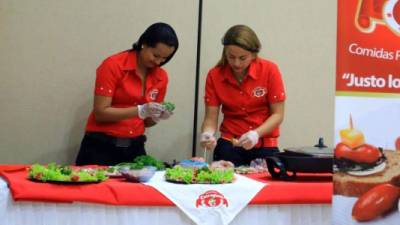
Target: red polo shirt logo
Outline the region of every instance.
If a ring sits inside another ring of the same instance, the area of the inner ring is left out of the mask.
[[[262,87],[257,87],[253,89],[253,93],[252,91],[254,97],[263,97],[266,93],[266,91],[267,93],[266,88]]]
[[[196,201],[196,208],[201,207],[199,206],[206,207],[213,207],[224,206],[228,207],[228,200],[222,194],[217,191],[213,190],[210,190],[200,195]]]
[[[158,95],[159,91],[158,89],[152,89],[149,93],[149,98],[152,100],[156,100]]]

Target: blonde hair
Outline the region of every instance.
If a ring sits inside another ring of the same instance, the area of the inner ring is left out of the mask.
[[[225,54],[226,48],[225,46],[230,45],[234,45],[244,49],[253,53],[254,53],[256,57],[261,48],[261,44],[255,32],[249,27],[245,25],[235,25],[228,29],[223,38],[222,39],[222,43],[224,47],[221,58],[217,64],[217,66],[222,66],[227,64],[227,62]]]

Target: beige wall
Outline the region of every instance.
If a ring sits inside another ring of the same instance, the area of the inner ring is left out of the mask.
[[[148,130],[149,140],[147,147],[148,153],[166,161],[187,158],[191,155],[196,55],[198,1],[176,0],[163,0],[141,1],[124,0],[110,1],[80,0],[58,1],[45,0],[39,1],[1,0],[0,5],[0,102],[2,106],[0,112],[0,163],[18,163],[49,162],[70,163],[74,160],[82,137],[87,116],[91,109],[95,69],[104,58],[113,53],[129,48],[147,26],[154,22],[165,21],[175,28],[179,36],[180,48],[173,60],[165,66],[171,77],[167,99],[176,103],[177,108],[174,117]],[[313,144],[319,136],[324,136],[330,146],[333,138],[333,113],[336,24],[336,1],[309,0],[307,5],[299,1],[279,0],[204,0],[203,13],[200,97],[199,102],[199,126],[203,115],[204,109],[202,100],[205,76],[208,70],[219,59],[222,47],[220,41],[225,30],[232,25],[240,23],[249,25],[257,32],[263,44],[262,56],[273,60],[280,65],[287,91],[286,119],[282,127],[281,147]]]
[[[165,66],[171,77],[167,99],[175,102],[177,106],[177,116],[149,130],[149,139],[148,152],[166,160],[179,157],[189,157],[191,145],[194,90],[197,32],[197,4],[186,0],[163,0],[141,1],[123,0],[113,1],[79,0],[59,1],[47,0],[39,1],[1,0],[0,5],[0,99],[2,107],[0,114],[0,163],[11,163],[22,162],[26,163],[54,161],[59,162],[73,162],[79,147],[87,117],[91,109],[95,70],[99,63],[110,54],[130,48],[147,26],[158,21],[163,21],[171,24],[179,35],[180,49],[170,63]],[[173,13],[179,8],[184,8],[178,13]]]

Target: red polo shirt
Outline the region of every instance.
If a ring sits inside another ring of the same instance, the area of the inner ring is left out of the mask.
[[[100,66],[96,69],[96,78],[94,94],[100,96],[107,96],[112,97],[111,107],[122,108],[135,106],[149,102],[162,102],[165,96],[168,82],[168,77],[166,72],[162,69],[157,67],[149,71],[147,75],[145,87],[145,93],[142,97],[142,81],[136,73],[136,52],[129,50],[111,56],[104,60]],[[145,128],[143,120],[136,116],[116,122],[104,123],[97,123],[92,112],[89,116],[87,123],[86,131],[99,132],[103,132],[116,137],[135,137],[144,134]]]
[[[239,86],[232,73],[229,65],[216,67],[213,68],[209,71],[206,82],[205,103],[208,106],[218,106],[222,105],[222,112],[224,116],[220,129],[222,138],[230,139],[234,137],[238,138],[243,134],[260,126],[270,115],[269,104],[285,101],[286,97],[284,87],[280,72],[276,64],[264,59],[258,58],[249,65],[248,74]],[[279,126],[259,141],[258,146],[262,145],[268,147],[274,147],[278,146],[277,139],[279,136]]]

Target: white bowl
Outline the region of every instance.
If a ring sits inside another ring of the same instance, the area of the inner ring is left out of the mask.
[[[135,182],[146,182],[150,180],[152,178],[156,171],[157,170],[156,167],[151,166],[147,166],[140,169],[121,169],[120,172],[124,178],[125,177],[128,181]]]

